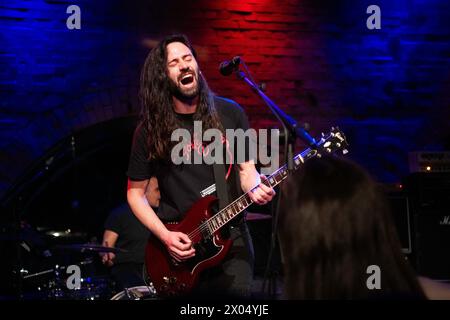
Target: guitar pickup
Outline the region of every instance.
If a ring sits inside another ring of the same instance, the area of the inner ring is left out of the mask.
[[[209,229],[210,228],[202,228],[201,231],[202,236],[203,240],[206,240],[210,238],[212,234],[211,233]]]

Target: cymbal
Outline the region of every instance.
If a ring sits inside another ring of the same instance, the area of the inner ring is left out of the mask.
[[[11,241],[15,242],[20,241],[30,241],[33,243],[38,242],[42,242],[42,238],[37,237],[33,234],[25,233],[21,232],[17,234],[11,233],[0,233],[0,240],[3,241]]]
[[[78,238],[84,238],[88,235],[86,233],[82,232],[76,232],[72,231],[69,229],[65,230],[49,230],[45,232],[45,234],[52,237],[53,238],[69,239]]]
[[[89,251],[94,252],[107,252],[116,253],[123,252],[127,252],[129,251],[123,249],[111,247],[107,247],[95,244],[70,244],[66,245],[59,245],[54,247],[54,249],[59,250],[71,250],[83,252]]]
[[[0,232],[0,240],[3,241],[8,241],[17,242],[26,241],[38,246],[42,246],[45,244],[44,239],[41,234],[40,234],[34,230],[30,229],[23,229],[16,232],[12,231],[8,231],[4,232],[5,231]]]

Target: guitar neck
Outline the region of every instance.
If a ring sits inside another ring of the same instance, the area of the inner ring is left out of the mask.
[[[241,196],[203,223],[205,228],[212,234],[224,226],[235,217],[238,215],[253,203],[249,195],[249,191]],[[274,187],[283,181],[288,175],[288,169],[286,164],[277,170],[264,181],[262,183],[269,187]],[[294,170],[298,169],[305,161],[316,156],[319,151],[309,148],[298,154],[293,158]]]

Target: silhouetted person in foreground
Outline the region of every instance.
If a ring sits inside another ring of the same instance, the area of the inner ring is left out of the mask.
[[[450,291],[446,286],[425,278],[419,278],[405,259],[400,244],[386,199],[375,183],[364,170],[352,162],[337,158],[325,157],[310,160],[284,184],[279,232],[284,261],[285,281],[285,298],[292,299],[450,299]],[[375,271],[371,265],[379,268],[378,279]]]

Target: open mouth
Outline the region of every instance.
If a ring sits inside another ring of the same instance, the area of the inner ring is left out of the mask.
[[[180,82],[182,83],[180,84],[186,85],[191,84],[194,80],[193,74],[189,74],[191,73],[187,74],[186,74],[182,76]]]

